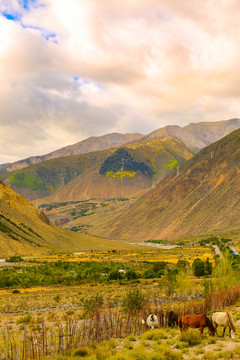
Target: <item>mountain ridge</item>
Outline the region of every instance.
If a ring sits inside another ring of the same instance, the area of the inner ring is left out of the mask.
[[[124,214],[111,221],[104,230],[111,228],[113,229],[106,234],[112,238],[125,239],[145,240],[152,239],[173,239],[184,236],[198,235],[219,227],[227,227],[240,225],[240,190],[239,186],[240,176],[239,162],[240,158],[240,129],[233,132],[222,139],[206,147],[184,164],[180,169],[179,175],[174,174],[170,175],[158,183],[155,188],[151,190],[133,204],[131,208]],[[138,224],[137,228],[134,224]]]
[[[28,158],[15,162],[6,166],[2,166],[5,172],[10,172],[18,170],[41,162],[61,157],[76,155],[97,151],[106,150],[117,146],[121,146],[133,142],[142,137],[142,135],[137,133],[128,133],[124,134],[116,133],[111,133],[106,135],[98,136],[94,136],[90,137],[72,145],[69,145],[51,152],[47,154],[38,156],[32,156]]]

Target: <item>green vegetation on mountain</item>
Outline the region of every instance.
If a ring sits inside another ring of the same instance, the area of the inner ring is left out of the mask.
[[[41,191],[47,190],[47,188],[43,181],[38,181],[38,179],[33,175],[35,174],[26,174],[22,172],[20,170],[18,171],[13,173],[11,177],[10,176],[10,181],[11,185],[17,187],[21,187],[28,188],[32,190],[43,190]]]
[[[118,171],[116,172],[110,171],[105,173],[105,177],[109,177],[109,176],[114,178],[118,177],[122,178],[124,177],[128,177],[130,178],[138,175],[137,174],[135,171]]]
[[[99,174],[101,175],[105,175],[107,173],[111,172],[115,173],[121,171],[135,172],[135,173],[139,171],[139,172],[144,173],[151,177],[153,175],[153,171],[150,166],[146,164],[142,161],[138,161],[134,159],[132,155],[127,149],[121,148],[117,150],[116,151],[116,152],[110,156],[104,161],[99,170]],[[133,155],[135,155],[133,151]]]

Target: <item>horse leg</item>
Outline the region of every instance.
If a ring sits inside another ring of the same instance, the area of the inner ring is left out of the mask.
[[[231,328],[229,324],[229,336],[231,339]]]
[[[203,334],[203,332],[204,326],[201,326],[200,329],[199,329],[201,334]]]
[[[223,333],[223,338],[225,333],[226,327],[226,326],[224,326]]]
[[[219,338],[218,332],[217,334],[217,329],[218,325],[214,323],[215,327],[214,325],[215,328],[216,334]]]

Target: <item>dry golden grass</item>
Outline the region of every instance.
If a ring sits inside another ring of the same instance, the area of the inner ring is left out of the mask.
[[[80,254],[62,254],[37,257],[31,259],[38,262],[48,261],[46,262],[67,261],[75,262],[84,261],[104,261],[127,262],[141,262],[146,261],[150,262],[165,261],[171,263],[176,264],[179,259],[183,259],[188,261],[191,264],[197,257],[203,260],[209,259],[212,263],[213,261],[214,255],[209,247],[177,247],[170,249],[157,248],[149,249],[149,247],[145,250],[127,250],[105,251],[84,252]]]

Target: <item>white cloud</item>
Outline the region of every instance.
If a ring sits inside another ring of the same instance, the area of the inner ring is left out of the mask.
[[[0,163],[16,160],[32,155],[43,154],[92,135],[100,135],[114,131],[128,132],[132,131],[148,133],[155,128],[169,124],[185,125],[189,122],[206,121],[214,121],[239,116],[239,60],[240,32],[239,28],[240,12],[240,4],[238,0],[219,1],[206,0],[201,6],[192,0],[134,0],[130,1],[92,0],[55,0],[29,1],[25,8],[16,0],[2,0],[0,6],[0,114],[1,147]]]

